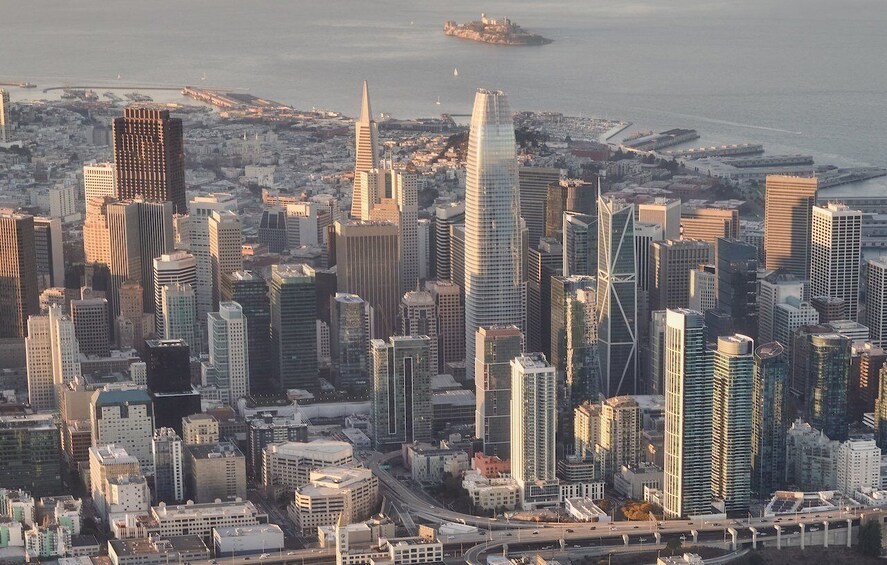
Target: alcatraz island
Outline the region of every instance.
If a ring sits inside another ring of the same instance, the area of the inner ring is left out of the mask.
[[[446,35],[483,43],[512,46],[546,45],[553,41],[540,35],[530,33],[506,17],[502,19],[488,19],[485,14],[481,14],[481,20],[473,21],[460,25],[453,21],[447,21],[444,25],[444,31]]]

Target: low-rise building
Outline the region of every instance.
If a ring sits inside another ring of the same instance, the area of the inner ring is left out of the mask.
[[[262,414],[247,421],[247,442],[248,446],[247,461],[247,472],[250,477],[257,478],[262,476],[262,466],[263,450],[272,443],[295,442],[308,442],[308,425],[302,422],[300,415],[297,413],[290,417],[277,417],[270,414]]]
[[[703,565],[704,561],[699,554],[691,553],[684,553],[683,555],[677,556],[658,557],[656,565]]]
[[[219,442],[220,438],[220,433],[219,422],[211,415],[204,413],[199,413],[182,418],[182,439],[185,445],[206,444],[214,444]]]
[[[446,474],[454,477],[460,477],[469,467],[469,457],[467,453],[461,450],[440,448],[424,443],[415,443],[406,447],[407,453],[407,459],[413,480],[425,485],[435,485],[443,483]]]
[[[251,501],[239,501],[199,504],[189,503],[181,505],[167,505],[162,503],[152,508],[150,518],[154,523],[149,526],[158,536],[165,537],[191,534],[203,537],[209,537],[212,533],[212,528],[252,526],[268,523],[268,518],[267,514],[260,512]]]
[[[67,529],[56,524],[46,526],[42,526],[34,527],[24,532],[25,551],[30,558],[44,559],[54,557],[65,556],[71,543],[71,534]]]
[[[263,485],[267,487],[277,487],[290,490],[308,484],[311,471],[327,467],[339,467],[348,466],[353,463],[353,447],[347,442],[328,440],[316,440],[308,443],[290,442],[269,445],[265,448],[263,459]]]
[[[509,510],[516,508],[520,501],[520,488],[516,481],[509,477],[502,477],[494,478],[485,476],[475,469],[467,472],[463,475],[462,485],[469,495],[475,508],[488,511]]]
[[[21,523],[29,527],[34,526],[36,515],[34,498],[26,491],[18,489],[12,489],[0,488],[0,516],[8,518],[13,521]]]
[[[151,500],[150,490],[144,475],[134,474],[132,475],[118,475],[106,478],[106,496],[105,503],[108,520],[113,520],[121,514],[140,514],[149,511]]]
[[[830,491],[802,492],[798,491],[777,491],[766,506],[763,512],[764,517],[768,517],[814,512],[825,512],[835,510],[844,505],[846,499],[841,494]]]
[[[395,565],[400,565],[434,563],[438,563],[443,561],[443,548],[442,543],[435,541],[431,541],[418,537],[408,537],[404,538],[397,538],[385,540],[382,549],[388,552],[390,561]]]
[[[488,456],[480,452],[474,454],[472,461],[472,468],[485,477],[490,478],[495,478],[504,476],[510,474],[510,461],[501,459],[497,456]]]
[[[56,497],[44,497],[39,500],[38,507],[39,513],[43,518],[67,528],[75,537],[81,533],[82,515],[82,500],[73,498],[70,494]]]
[[[218,499],[223,501],[246,498],[247,491],[245,458],[235,444],[230,442],[222,442],[214,444],[203,444],[189,445],[185,448],[186,452],[187,484],[190,495],[197,503],[206,503]]]
[[[108,554],[113,565],[164,565],[168,563],[187,563],[193,561],[210,559],[210,552],[199,535],[187,535],[171,536],[163,538],[111,539],[108,543]]]
[[[875,507],[882,507],[887,506],[887,490],[878,490],[870,488],[859,488],[852,494],[852,498],[864,506]]]
[[[369,469],[346,467],[329,467],[311,472],[309,484],[296,489],[293,502],[288,507],[289,516],[296,526],[305,534],[311,534],[317,531],[317,527],[335,525],[340,518],[345,522],[349,523],[367,519],[376,511],[379,499],[379,481]]]
[[[272,553],[284,548],[284,534],[280,526],[273,524],[264,524],[256,526],[237,527],[215,528],[213,532],[213,543],[216,556],[235,556],[253,553]]]
[[[615,490],[627,498],[638,500],[643,499],[644,487],[650,487],[658,489],[662,487],[663,477],[663,470],[660,468],[650,463],[642,463],[636,466],[622,466],[619,472],[614,475],[613,480],[613,485]]]
[[[564,501],[564,507],[568,514],[579,521],[588,522],[610,522],[610,516],[590,499],[586,498],[569,498]]]

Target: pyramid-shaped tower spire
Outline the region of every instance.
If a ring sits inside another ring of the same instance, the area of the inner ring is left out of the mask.
[[[359,123],[364,124],[368,124],[373,121],[368,92],[368,83],[365,79],[363,82],[363,87],[361,103],[361,109],[359,117]]]
[[[376,123],[372,118],[372,113],[369,98],[367,81],[363,81],[363,86],[360,115],[355,124],[355,164],[354,185],[352,197],[351,218],[368,220],[361,215],[362,201],[366,196],[367,189],[361,179],[361,174],[379,168],[378,139],[378,132]]]

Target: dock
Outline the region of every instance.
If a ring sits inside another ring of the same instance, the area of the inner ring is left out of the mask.
[[[760,144],[738,144],[695,148],[683,150],[667,151],[662,154],[666,157],[679,158],[692,160],[709,157],[730,157],[756,155],[764,152],[764,146]]]

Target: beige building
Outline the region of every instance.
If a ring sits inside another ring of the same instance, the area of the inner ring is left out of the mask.
[[[342,467],[351,465],[353,461],[353,449],[350,443],[340,441],[324,440],[316,440],[308,443],[296,442],[274,443],[265,448],[263,452],[263,485],[268,486],[275,486],[287,489],[294,489],[309,483],[311,471],[328,467]]]
[[[108,515],[109,500],[111,499],[109,480],[120,476],[139,475],[140,471],[139,459],[128,454],[125,449],[109,445],[89,448],[90,493],[96,507],[97,513],[102,519],[107,519]]]
[[[182,419],[182,425],[183,431],[182,438],[185,445],[208,444],[215,444],[219,442],[219,422],[211,415],[202,413],[188,416]]]
[[[765,267],[768,271],[783,268],[802,279],[809,279],[811,222],[812,210],[815,203],[818,185],[818,179],[777,175],[769,175],[766,180],[764,234]]]
[[[241,221],[234,211],[213,211],[208,220],[209,250],[211,269],[212,295],[212,309],[215,310],[220,300],[220,296],[223,276],[243,269],[242,247],[243,239]]]
[[[812,297],[825,297],[838,298],[844,301],[845,315],[848,320],[856,320],[860,287],[861,249],[863,213],[838,203],[828,203],[825,207],[814,206],[812,212],[810,276],[810,291]]]
[[[696,208],[681,213],[682,239],[702,240],[710,244],[714,248],[717,238],[724,237],[735,239],[739,239],[739,210],[727,208]]]
[[[223,501],[247,498],[245,458],[235,444],[228,442],[221,442],[216,444],[189,445],[186,449],[187,488],[191,498],[198,503],[206,503],[219,499]]]
[[[648,283],[650,311],[664,310],[670,308],[685,308],[689,305],[690,279],[690,271],[710,261],[712,246],[703,240],[685,240],[654,241],[650,247]]]
[[[460,287],[452,282],[441,280],[425,282],[425,289],[430,292],[434,300],[438,327],[438,371],[443,372],[448,363],[465,361],[465,330],[464,313]]]
[[[487,510],[515,509],[520,502],[520,488],[514,480],[508,477],[486,477],[476,470],[470,470],[463,475],[462,486],[468,493],[471,498],[475,508]]]
[[[607,399],[601,404],[600,415],[600,445],[606,452],[606,462],[605,472],[608,477],[624,466],[633,466],[638,464],[640,457],[641,413],[637,400],[630,396],[621,396]]]
[[[578,458],[585,460],[589,460],[593,459],[597,451],[601,438],[600,422],[601,406],[599,402],[587,402],[574,409],[574,431],[575,453]]]
[[[304,534],[316,532],[318,527],[335,525],[340,519],[345,523],[352,523],[370,518],[377,508],[379,500],[379,487],[378,480],[369,469],[345,467],[331,467],[311,472],[309,484],[296,489],[293,502],[289,505],[289,514],[296,527],[300,529]]]
[[[152,525],[150,533],[163,537],[189,534],[204,537],[211,536],[214,528],[254,526],[268,522],[268,516],[260,512],[251,501],[232,501],[219,503],[170,505],[162,504],[151,508],[151,518],[157,525]]]

